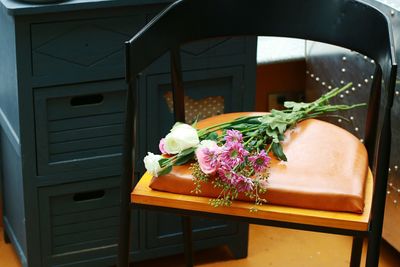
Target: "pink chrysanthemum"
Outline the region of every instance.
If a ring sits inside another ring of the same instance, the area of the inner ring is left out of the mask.
[[[271,158],[268,156],[264,150],[262,150],[259,154],[252,156],[248,157],[249,161],[251,162],[254,169],[256,173],[264,172],[268,166],[270,162]]]
[[[220,155],[220,161],[232,169],[244,162],[245,157],[249,155],[249,151],[245,150],[242,144],[237,142],[233,142],[231,143],[227,143],[223,146],[222,151]]]
[[[239,184],[238,182],[237,188],[239,192],[248,192],[252,191],[254,186],[253,181],[252,179],[244,176],[241,176],[240,179],[241,180]]]
[[[225,141],[229,143],[232,142],[242,142],[243,138],[242,133],[240,131],[234,130],[227,130],[226,132],[226,136],[224,137]]]
[[[218,172],[220,179],[225,182],[236,187],[241,181],[242,180],[240,175],[239,175],[235,172],[233,170],[224,168],[224,166],[227,167],[223,163],[218,171]]]

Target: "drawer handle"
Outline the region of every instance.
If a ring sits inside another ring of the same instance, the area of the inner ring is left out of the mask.
[[[103,102],[104,96],[101,94],[93,94],[89,95],[85,95],[72,97],[70,101],[70,105],[73,106],[81,106],[98,104],[102,102]]]
[[[96,191],[91,191],[79,193],[74,194],[73,199],[75,202],[79,202],[93,200],[99,199],[103,198],[105,194],[105,190],[94,190]]]

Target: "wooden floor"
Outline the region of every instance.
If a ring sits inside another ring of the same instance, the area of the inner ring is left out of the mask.
[[[280,267],[284,266],[293,267],[335,267],[348,266],[351,243],[351,238],[349,237],[307,232],[276,228],[262,226],[250,225],[250,232],[249,254],[246,259],[234,260],[227,248],[223,247],[205,250],[195,254],[195,266],[210,267],[262,267],[273,266]],[[2,230],[0,227],[0,267],[20,267],[19,261],[13,250],[12,246],[4,243]],[[177,267],[184,266],[182,255],[178,255],[134,264],[135,267]],[[400,254],[385,242],[382,246],[379,267],[400,267]],[[365,253],[363,253],[363,261],[362,266],[364,266]]]

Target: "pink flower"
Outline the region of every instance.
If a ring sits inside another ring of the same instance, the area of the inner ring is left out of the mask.
[[[227,166],[224,163],[218,170],[218,174],[221,180],[227,183],[236,187],[237,185],[241,180],[241,176],[231,169],[223,168]]]
[[[222,149],[222,152],[220,156],[220,161],[227,165],[230,169],[232,169],[244,162],[245,157],[250,153],[246,150],[245,150],[242,144],[237,142],[229,142],[231,143],[226,143]]]
[[[199,146],[195,152],[200,168],[205,174],[213,174],[217,170],[218,164],[218,156],[220,152],[220,148],[217,144],[216,142],[209,140],[204,140],[202,141],[201,141]]]
[[[265,171],[269,164],[271,159],[266,153],[263,149],[259,154],[252,156],[251,156],[248,158],[249,160],[252,164],[255,171],[256,172],[261,172]]]
[[[243,138],[243,137],[240,131],[234,130],[227,130],[226,132],[226,136],[224,138],[226,142],[242,142]]]
[[[232,170],[228,170],[221,168],[218,172],[219,176],[221,180],[237,188],[238,192],[243,192],[247,191],[248,192],[253,190],[253,186],[254,186],[252,179],[239,174]]]
[[[159,143],[159,149],[162,154],[168,154],[168,153],[165,149],[165,138],[162,138]]]
[[[253,190],[253,185],[254,187],[253,180],[251,178],[243,176],[241,176],[241,180],[237,187],[238,191],[241,192],[249,192]]]

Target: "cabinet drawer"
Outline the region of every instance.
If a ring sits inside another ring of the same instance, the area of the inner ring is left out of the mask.
[[[88,253],[94,256],[95,253],[102,253],[103,257],[108,256],[111,258],[115,258],[117,247],[120,210],[119,199],[119,190],[120,181],[119,177],[111,177],[109,178],[102,178],[95,180],[41,188],[39,190],[40,222],[41,227],[43,259],[44,266],[57,266],[58,264],[65,263],[71,264],[81,258],[88,258]],[[134,230],[138,228],[137,224],[138,220],[137,211],[133,215]],[[132,247],[138,249],[137,239],[136,238]]]
[[[37,149],[37,160],[38,174],[43,175],[66,171],[72,171],[93,168],[97,166],[118,165],[122,149],[123,118],[125,102],[125,81],[118,80],[116,81],[106,81],[95,83],[79,84],[39,89],[35,89],[35,114]]]
[[[37,86],[43,84],[51,84],[77,82],[100,77],[108,79],[113,78],[121,78],[124,74],[124,42],[130,39],[146,22],[146,15],[144,11],[128,16],[95,19],[87,19],[57,22],[40,23],[31,25],[32,66],[32,74]]]

